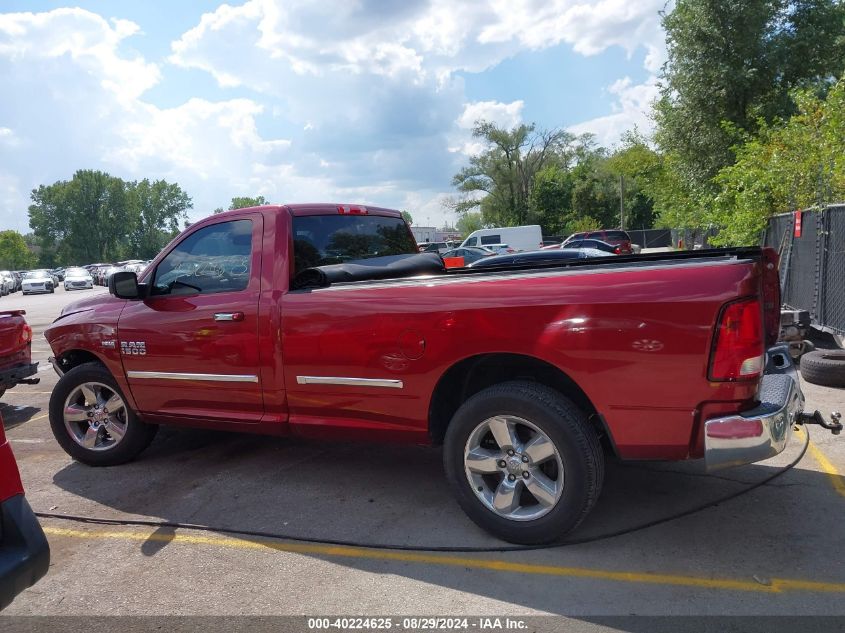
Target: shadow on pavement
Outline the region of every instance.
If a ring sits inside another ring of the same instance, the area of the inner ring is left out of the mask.
[[[38,407],[28,406],[21,406],[11,405],[0,401],[0,415],[2,415],[3,425],[6,430],[10,430],[24,424],[45,411]]]
[[[135,462],[114,468],[92,468],[73,462],[55,474],[54,484],[82,498],[74,507],[57,511],[119,518],[136,517],[278,533],[289,536],[420,547],[456,546],[493,547],[507,545],[487,535],[468,520],[449,494],[438,450],[432,448],[320,443],[218,432],[162,429],[154,444]],[[792,577],[844,582],[839,553],[845,545],[845,533],[839,521],[843,501],[833,489],[828,475],[798,467],[767,485],[737,499],[678,520],[627,535],[576,546],[509,554],[506,559],[528,564],[595,567],[729,578],[742,574],[743,578]],[[662,464],[610,462],[598,506],[571,537],[588,538],[649,522],[726,496],[771,476],[778,468],[763,463],[707,476],[697,463]],[[339,564],[376,573],[390,573],[555,613],[578,613],[574,595],[536,590],[534,576],[523,582],[519,573],[500,576],[513,582],[490,581],[498,571],[310,554]],[[156,538],[139,545],[143,554],[153,556],[168,546],[174,531],[161,527]],[[781,460],[785,464],[798,455],[803,441],[796,436]],[[584,590],[596,587],[597,580],[579,580]],[[560,584],[563,580],[546,575],[538,580]],[[749,602],[770,594],[752,595]]]

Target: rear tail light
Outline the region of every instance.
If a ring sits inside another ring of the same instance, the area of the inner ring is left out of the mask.
[[[620,246],[616,246],[613,252],[616,254],[621,254],[622,251]]]
[[[764,365],[764,339],[762,306],[758,298],[745,299],[730,303],[723,308],[717,325],[708,378],[713,381],[724,381],[747,380],[758,378],[762,374]]]
[[[32,329],[28,324],[24,323],[20,336],[20,344],[23,345],[28,344],[32,339]]]
[[[762,285],[763,307],[766,345],[770,346],[776,343],[779,335],[780,325],[780,307],[781,301],[778,265],[779,258],[777,252],[772,247],[765,247],[763,251],[763,266]]]

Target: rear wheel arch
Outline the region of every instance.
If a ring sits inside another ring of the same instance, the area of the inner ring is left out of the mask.
[[[570,400],[588,416],[605,450],[612,454],[617,454],[614,442],[606,423],[591,400],[580,386],[562,370],[548,362],[532,356],[508,353],[493,353],[472,356],[457,362],[442,374],[433,392],[429,407],[429,434],[432,442],[438,445],[442,443],[451,420],[462,404],[475,394],[489,387],[507,382],[520,380],[534,382],[551,388]]]

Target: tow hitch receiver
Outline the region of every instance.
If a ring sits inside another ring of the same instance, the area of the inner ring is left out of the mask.
[[[804,412],[796,414],[795,419],[795,423],[800,425],[807,424],[816,424],[830,431],[835,435],[839,435],[843,428],[843,424],[840,422],[841,416],[840,412],[834,411],[830,413],[831,422],[825,420],[823,415],[820,411],[816,410],[812,414]]]

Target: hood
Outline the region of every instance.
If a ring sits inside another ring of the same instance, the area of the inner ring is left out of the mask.
[[[126,300],[117,298],[110,294],[100,294],[82,299],[69,304],[63,308],[57,320],[76,313],[92,310],[102,306],[120,304],[124,304]]]

